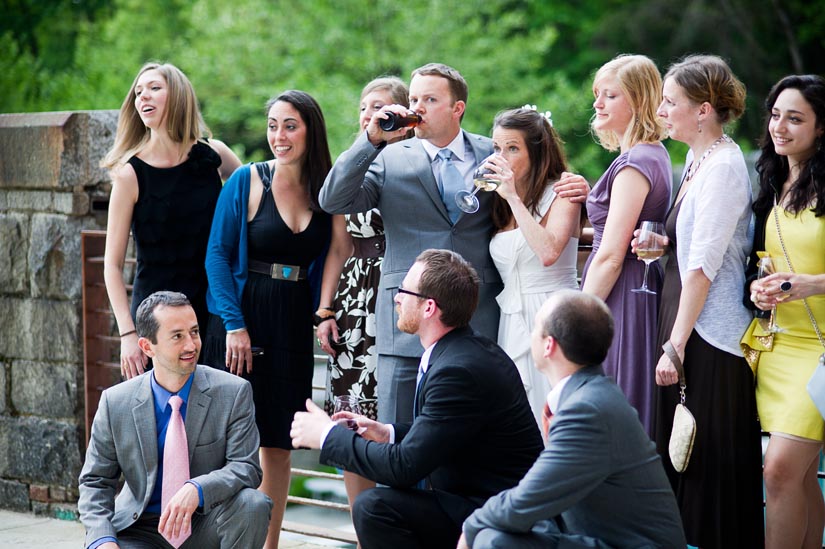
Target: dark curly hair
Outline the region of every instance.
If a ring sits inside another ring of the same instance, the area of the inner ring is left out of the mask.
[[[825,78],[818,75],[791,75],[783,78],[771,90],[765,102],[767,114],[764,134],[760,144],[762,154],[756,164],[760,188],[759,195],[753,205],[754,212],[759,216],[766,216],[773,205],[774,197],[780,195],[783,184],[789,176],[789,163],[787,157],[777,154],[769,130],[773,106],[781,93],[787,89],[797,89],[814,111],[817,129],[825,129]],[[802,166],[797,180],[793,182],[789,193],[788,210],[798,213],[811,206],[816,216],[821,217],[825,212],[825,147],[823,147],[823,137],[819,136],[816,141],[816,148],[814,154]]]

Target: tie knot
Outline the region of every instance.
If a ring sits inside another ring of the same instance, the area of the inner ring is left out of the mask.
[[[175,411],[179,411],[180,408],[183,403],[183,401],[181,397],[177,395],[174,395],[170,397],[168,402],[171,407],[173,412]]]
[[[439,158],[443,161],[450,161],[452,156],[452,151],[449,149],[440,149],[437,154]]]

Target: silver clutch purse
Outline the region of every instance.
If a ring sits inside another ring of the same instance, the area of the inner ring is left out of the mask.
[[[680,403],[676,404],[668,449],[670,459],[674,468],[678,473],[682,473],[687,469],[694,444],[696,432],[696,420],[685,404],[685,396],[686,382],[683,366],[672,344],[668,341],[662,347],[666,354],[677,370],[679,377]]]
[[[693,447],[696,433],[696,422],[694,417],[684,404],[684,391],[682,388],[681,393],[682,403],[677,404],[675,410],[673,424],[668,448],[671,461],[674,468],[678,473],[683,473],[687,468]]]

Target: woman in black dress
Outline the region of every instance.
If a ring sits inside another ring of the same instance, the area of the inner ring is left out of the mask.
[[[138,306],[145,297],[158,290],[172,290],[185,293],[195,309],[201,329],[205,328],[207,319],[205,257],[208,231],[222,183],[241,164],[236,155],[223,143],[213,139],[201,116],[193,87],[185,75],[172,64],[147,63],[139,71],[122,104],[114,146],[101,163],[102,167],[111,169],[112,187],[110,199],[104,260],[104,279],[121,338],[121,373],[127,379],[144,372],[148,359],[138,347],[134,316]],[[137,262],[130,308],[123,277],[123,268],[130,230],[134,233]]]
[[[351,249],[342,216],[329,216],[318,207],[318,193],[331,166],[324,119],[320,108],[313,98],[302,91],[286,91],[267,103],[267,139],[275,160],[248,166],[237,171],[221,191],[210,235],[206,263],[209,282],[208,305],[211,316],[203,354],[205,363],[245,377],[252,383],[257,423],[261,439],[262,489],[274,502],[266,548],[277,548],[290,478],[290,427],[294,412],[305,409],[305,401],[310,398],[313,369],[313,314],[320,294],[321,303],[330,308],[340,270]]]

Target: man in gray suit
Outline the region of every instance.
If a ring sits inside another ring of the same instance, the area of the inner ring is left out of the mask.
[[[153,360],[154,370],[103,391],[95,417],[85,462],[79,478],[78,510],[86,531],[86,548],[169,547],[165,539],[183,532],[192,532],[183,547],[261,547],[266,537],[272,503],[268,497],[255,489],[262,481],[258,456],[259,436],[255,423],[251,387],[247,381],[216,369],[196,365],[201,346],[196,315],[185,295],[173,292],[156,292],[145,299],[138,308],[136,322],[140,348]],[[180,397],[188,450],[190,477],[161,510],[161,495],[165,436],[172,412],[167,402],[174,397]],[[126,481],[119,495],[115,495],[121,473]]]
[[[574,291],[561,291],[550,297],[537,314],[532,335],[532,352],[536,366],[548,379],[552,387],[545,412],[549,425],[547,447],[519,484],[493,497],[466,519],[458,547],[478,549],[493,548],[685,548],[686,542],[677,505],[654,445],[647,436],[635,411],[612,380],[604,376],[601,365],[613,338],[613,321],[607,306],[595,296]]]
[[[454,199],[455,189],[443,185],[442,174],[448,161],[460,175],[465,189],[472,188],[472,172],[492,151],[491,139],[463,131],[461,125],[468,95],[467,84],[458,71],[445,65],[432,63],[413,70],[410,85],[410,109],[421,117],[414,138],[387,145],[391,139],[406,134],[408,127],[385,133],[378,122],[387,118],[387,111],[406,115],[410,110],[400,105],[388,105],[374,115],[365,132],[359,136],[350,149],[339,156],[326,180],[319,197],[322,208],[331,213],[356,213],[379,207],[384,220],[386,246],[376,312],[377,328],[379,421],[386,423],[411,422],[417,370],[422,350],[417,338],[398,329],[393,321],[393,299],[402,280],[420,252],[430,247],[456,251],[471,263],[481,279],[479,303],[470,325],[495,342],[498,329],[499,311],[494,297],[502,290],[501,280],[487,249],[493,232],[491,217],[492,193],[479,193],[480,209],[474,214],[459,212]],[[439,152],[448,149],[452,159],[443,160]]]

